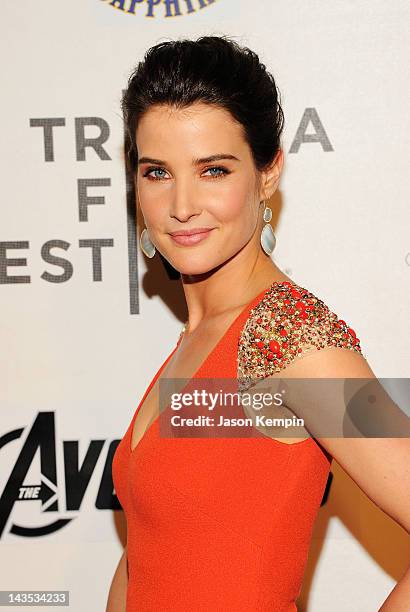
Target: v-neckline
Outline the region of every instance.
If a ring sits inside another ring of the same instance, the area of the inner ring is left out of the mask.
[[[132,456],[153,428],[161,415],[161,411],[157,416],[143,434],[133,449],[131,449],[134,425],[140,409],[149,393],[155,384],[164,368],[179,346],[184,334],[181,332],[174,348],[162,364],[154,376],[147,388],[135,412],[129,427],[130,435],[130,439],[128,443],[128,453]],[[296,284],[292,281],[273,281],[268,287],[264,289],[251,300],[240,312],[234,319],[211,350],[191,377],[190,381],[197,378],[198,374],[213,355],[219,347],[231,330],[248,309],[250,310],[258,303],[263,300],[264,297],[274,285],[281,285],[285,283]]]

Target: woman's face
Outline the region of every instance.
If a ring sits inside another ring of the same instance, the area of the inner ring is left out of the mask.
[[[187,108],[177,110],[165,105],[151,107],[139,122],[136,134],[138,154],[138,166],[136,180],[139,201],[146,227],[155,246],[177,271],[185,275],[201,274],[212,270],[237,254],[254,237],[255,249],[260,248],[259,237],[254,231],[260,224],[263,207],[259,201],[272,194],[264,194],[260,187],[260,176],[256,171],[249,146],[244,137],[242,128],[224,108],[200,103],[196,103]],[[174,232],[202,230],[194,235],[182,237],[172,236]]]

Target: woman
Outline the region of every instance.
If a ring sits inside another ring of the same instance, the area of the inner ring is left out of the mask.
[[[283,117],[275,82],[255,53],[224,37],[204,36],[195,41],[163,42],[151,48],[130,78],[122,103],[130,142],[129,159],[145,224],[139,244],[149,258],[159,251],[181,275],[189,316],[176,345],[151,382],[112,461],[115,487],[127,519],[127,545],[111,584],[107,612],[155,610],[296,610],[313,525],[324,492],[331,460],[334,456],[370,498],[407,530],[410,526],[408,472],[409,447],[406,439],[368,439],[325,437],[285,436],[286,430],[250,429],[223,437],[159,437],[159,380],[238,377],[244,391],[261,382],[276,390],[278,381],[302,378],[374,378],[353,329],[328,308],[324,302],[286,276],[270,259],[275,241],[270,225],[271,211],[266,204],[278,187],[284,156],[280,145]],[[292,391],[284,408],[307,418],[308,430],[320,433],[320,423],[307,413],[306,406],[319,400],[310,389]],[[380,610],[404,610],[409,601],[410,575],[406,573]],[[333,402],[320,408],[335,410]]]

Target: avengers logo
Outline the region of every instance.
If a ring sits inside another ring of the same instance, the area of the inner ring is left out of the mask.
[[[124,13],[134,15],[145,9],[145,17],[155,17],[159,15],[163,17],[174,17],[194,13],[215,3],[217,0],[101,0],[110,6],[119,10]]]
[[[47,535],[61,529],[77,517],[85,494],[99,458],[106,444],[106,440],[91,440],[81,466],[79,464],[79,440],[63,441],[62,446],[64,484],[57,481],[57,468],[54,412],[39,412],[23,443],[0,498],[0,538],[7,527],[7,533],[25,537],[35,537]],[[118,499],[113,490],[111,469],[113,456],[120,440],[114,440],[108,444],[105,461],[95,502],[95,507],[100,510],[116,510],[121,509]],[[39,514],[50,518],[43,525],[36,527],[18,524],[11,519],[16,505],[29,502],[37,502]],[[9,432],[0,438],[0,457],[6,450],[8,444],[17,444],[24,432],[24,427]],[[38,473],[38,478],[33,481],[32,472]],[[39,462],[34,460],[39,452]],[[59,497],[65,498],[64,505]],[[35,470],[35,464],[41,468]]]

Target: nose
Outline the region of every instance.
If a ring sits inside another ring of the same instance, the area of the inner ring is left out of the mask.
[[[201,210],[199,203],[199,197],[192,185],[188,183],[188,180],[179,180],[181,181],[175,182],[169,212],[171,218],[174,218],[183,223],[187,221],[192,217],[200,214]]]

